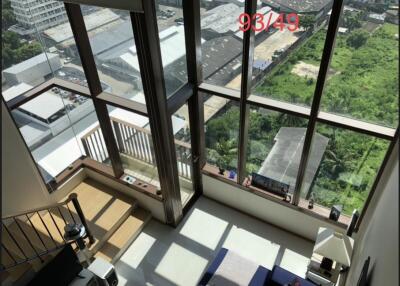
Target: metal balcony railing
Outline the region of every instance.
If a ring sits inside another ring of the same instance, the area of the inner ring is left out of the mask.
[[[114,134],[116,139],[119,151],[121,153],[151,165],[156,166],[156,163],[151,132],[146,129],[110,116]],[[86,134],[81,139],[85,152],[90,158],[100,162],[105,162],[109,159],[108,154],[100,126],[97,126]],[[179,175],[187,179],[191,179],[192,170],[191,157],[191,148],[190,144],[183,142],[179,140],[175,140],[176,151],[178,166],[178,171]]]

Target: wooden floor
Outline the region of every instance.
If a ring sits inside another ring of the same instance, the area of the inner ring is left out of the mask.
[[[151,213],[139,207],[137,201],[111,188],[91,179],[85,179],[70,193],[76,193],[83,213],[86,219],[89,228],[96,241],[88,247],[93,257],[100,257],[114,263],[124,252],[139,234],[145,225],[151,218]],[[48,249],[52,249],[64,243],[63,234],[65,224],[80,220],[73,205],[71,201],[67,204],[47,211],[36,213],[28,217],[22,216],[17,218],[18,224],[13,221],[7,227],[13,237],[17,239],[20,247],[15,244],[12,237],[6,232],[2,232],[2,242],[6,244],[8,249],[17,261],[22,261],[25,256],[34,256],[35,252],[40,253]],[[34,261],[29,263],[25,263],[13,269],[2,273],[1,282],[11,282],[11,286],[28,271],[37,271],[43,266]],[[2,264],[8,265],[12,264],[12,259],[2,251]],[[26,239],[24,233],[29,237],[30,241]]]

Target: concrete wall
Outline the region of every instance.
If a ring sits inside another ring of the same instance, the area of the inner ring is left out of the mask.
[[[2,217],[48,204],[52,201],[48,192],[31,158],[27,149],[6,108],[2,100],[2,190]]]
[[[203,189],[206,196],[228,205],[241,211],[261,219],[269,223],[277,226],[308,239],[315,240],[317,232],[319,227],[328,227],[340,230],[341,229],[330,223],[300,212],[292,208],[284,206],[276,202],[274,202],[220,181],[206,175],[203,175]]]
[[[352,265],[350,269],[346,283],[346,286],[356,286],[365,260],[370,256],[371,258],[369,273],[369,285],[399,285],[399,273],[398,269],[399,265],[399,170],[399,161],[398,142],[381,178],[377,189],[360,227],[355,244],[352,261]]]

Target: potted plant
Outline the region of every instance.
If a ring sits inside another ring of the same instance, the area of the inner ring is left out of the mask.
[[[220,175],[224,175],[225,171],[228,166],[228,162],[227,158],[223,155],[221,155],[219,154],[216,162],[219,169],[219,173]]]

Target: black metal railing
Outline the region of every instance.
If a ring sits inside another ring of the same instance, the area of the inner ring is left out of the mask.
[[[88,238],[90,244],[94,243],[94,238],[89,228],[81,208],[76,194],[72,193],[64,202],[58,203],[53,205],[31,210],[26,212],[11,216],[2,218],[2,226],[1,248],[2,258],[0,271],[4,271],[30,261],[37,259],[44,263],[44,255],[57,251],[62,248],[67,244],[72,244],[76,242],[72,241],[66,241],[64,237],[64,226],[70,223],[80,223],[86,228],[86,234],[85,238]]]

